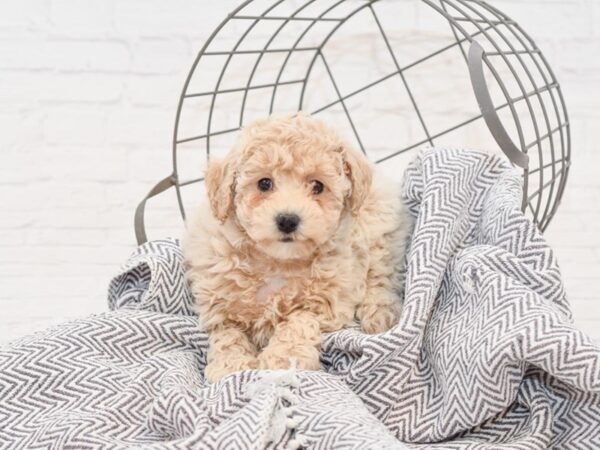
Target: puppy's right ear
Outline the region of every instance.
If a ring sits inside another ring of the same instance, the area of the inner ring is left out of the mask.
[[[233,204],[235,177],[236,171],[231,158],[227,158],[223,160],[210,160],[205,176],[205,183],[210,204],[213,214],[222,224],[226,220],[231,212]]]
[[[343,156],[344,171],[351,181],[352,186],[349,201],[350,210],[353,215],[357,215],[359,210],[366,198],[370,190],[373,174],[373,169],[367,158],[356,150],[349,147],[342,147],[341,151]]]

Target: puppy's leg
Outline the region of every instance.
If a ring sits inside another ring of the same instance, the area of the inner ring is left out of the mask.
[[[287,319],[276,326],[274,332],[267,345],[259,355],[259,368],[264,369],[285,369],[290,367],[290,358],[295,358],[298,369],[315,370],[320,370],[320,351],[321,335],[319,321],[315,314],[305,311],[301,311],[290,314]]]
[[[404,259],[406,237],[410,229],[407,223],[390,233],[382,236],[374,242],[370,250],[370,262],[367,277],[367,284],[366,297],[357,309],[357,316],[360,321],[363,331],[370,334],[380,333],[388,330],[396,323],[399,318],[402,300],[400,295],[402,282],[401,275],[401,270]]]
[[[384,288],[376,287],[368,291],[366,300],[358,307],[357,316],[360,321],[362,330],[366,333],[371,334],[375,334],[384,332],[390,329],[398,319],[400,307],[400,299],[398,295]]]
[[[249,340],[247,336],[242,330],[233,327],[229,328],[219,327],[212,330],[209,334],[209,344],[207,356],[207,365],[205,369],[205,376],[209,381],[214,382],[231,373],[242,370],[251,369],[256,369],[259,365],[256,357],[257,349]]]

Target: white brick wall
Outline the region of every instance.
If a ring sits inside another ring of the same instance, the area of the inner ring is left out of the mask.
[[[155,182],[170,171],[170,143],[177,97],[196,52],[222,18],[237,5],[238,0],[175,0],[168,2],[157,0],[11,0],[0,3],[0,312],[0,343],[71,318],[105,310],[106,287],[109,279],[134,248],[132,218],[135,205]],[[578,325],[600,339],[600,157],[595,136],[600,124],[600,0],[490,0],[518,22],[538,41],[562,83],[572,123],[574,163],[564,201],[546,236],[559,255]],[[180,223],[160,207],[147,220],[156,225],[151,236],[171,235]],[[405,0],[408,13],[400,22],[407,27],[419,20],[415,0]],[[168,196],[153,205],[173,205],[174,199]]]

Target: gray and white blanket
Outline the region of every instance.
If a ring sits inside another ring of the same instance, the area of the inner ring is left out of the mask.
[[[176,240],[153,241],[140,247],[109,285],[109,312],[68,323],[0,348],[0,449],[38,448],[239,449],[286,448],[334,449],[471,448],[545,448],[600,449],[600,346],[574,327],[555,256],[535,227],[520,211],[521,193],[519,175],[497,158],[474,152],[425,149],[408,168],[402,194],[417,218],[408,258],[404,308],[400,323],[387,333],[370,337],[353,328],[325,335],[322,354],[323,371],[242,372],[211,385],[203,379],[207,337],[199,330],[183,275],[181,250]]]

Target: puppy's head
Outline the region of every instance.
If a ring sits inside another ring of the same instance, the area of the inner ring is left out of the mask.
[[[293,116],[276,116],[254,122],[244,129],[236,146],[224,160],[210,162],[206,175],[206,186],[213,214],[222,222],[233,216],[259,250],[276,259],[308,259],[318,247],[329,240],[337,230],[345,210],[356,215],[369,191],[372,175],[371,166],[363,155],[350,148],[337,134],[316,119],[304,114]]]

